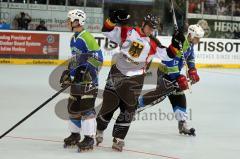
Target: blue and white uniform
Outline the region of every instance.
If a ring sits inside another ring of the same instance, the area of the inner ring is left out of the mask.
[[[98,82],[97,75],[99,71],[99,67],[102,63],[103,61],[103,57],[102,52],[95,39],[94,38],[88,31],[85,30],[80,33],[77,32],[72,36],[70,45],[73,58],[73,62],[74,63],[70,64],[70,68],[71,76],[75,76],[76,71],[77,67],[79,67],[83,66],[90,71],[91,77],[93,77],[92,82],[94,82],[96,85]]]
[[[102,52],[98,44],[93,36],[87,31],[83,30],[81,33],[77,32],[72,36],[70,44],[72,57],[69,64],[70,74],[73,79],[78,78],[82,78],[77,80],[82,83],[91,83],[94,87],[97,93],[98,79],[98,75],[100,67],[103,61],[103,57]],[[71,87],[69,102],[68,108],[70,116],[69,128],[72,133],[79,133],[81,127],[82,128],[83,134],[91,136],[95,135],[96,127],[95,114],[94,105],[96,96],[83,95],[78,95],[74,94],[72,90],[76,90],[80,84],[74,81]],[[80,76],[80,71],[84,71],[84,77],[87,76],[87,79]],[[76,116],[78,117],[73,117],[73,113],[75,116],[77,111],[80,114]]]
[[[166,66],[167,70],[167,75],[168,79],[172,80],[176,80],[176,79],[180,74],[181,71],[184,66],[184,60],[185,59],[189,69],[195,67],[195,61],[194,48],[193,44],[190,44],[190,46],[187,50],[183,55],[184,55],[184,59],[182,57],[176,57],[169,61],[166,61],[162,60],[162,63]]]
[[[189,45],[185,52],[183,53],[184,57],[176,57],[171,60],[172,61],[165,61],[163,60],[162,62],[166,67],[167,72],[165,76],[167,80],[173,81],[177,79],[179,77],[184,66],[184,62],[186,62],[188,69],[195,68],[195,63],[194,46],[193,44],[189,44]],[[175,116],[178,121],[186,121],[188,117],[187,115],[187,111],[186,107],[187,107],[186,101],[186,97],[183,91],[178,90],[177,92],[173,94],[168,96],[169,99],[171,103]]]

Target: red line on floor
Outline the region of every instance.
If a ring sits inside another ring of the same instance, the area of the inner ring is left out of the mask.
[[[50,139],[34,138],[26,137],[10,136],[5,136],[9,138],[20,139],[28,140],[39,141],[43,141],[50,142],[63,143],[63,141],[54,140]],[[173,157],[164,155],[151,153],[147,152],[140,151],[127,149],[122,149],[125,151],[137,153],[142,154],[154,156],[162,157],[170,159],[181,159],[179,158]],[[102,146],[98,146],[98,147],[107,148],[112,148],[110,147]]]

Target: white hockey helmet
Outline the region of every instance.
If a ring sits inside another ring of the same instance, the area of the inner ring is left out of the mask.
[[[190,34],[191,38],[198,37],[196,38],[200,38],[204,37],[204,31],[200,25],[196,24],[195,25],[191,25],[188,27],[188,31],[187,35],[189,36]]]
[[[78,20],[80,25],[83,26],[85,24],[86,16],[85,12],[79,9],[73,9],[75,10],[71,10],[68,12],[68,16],[67,17],[72,21],[70,22],[75,22],[73,21]]]

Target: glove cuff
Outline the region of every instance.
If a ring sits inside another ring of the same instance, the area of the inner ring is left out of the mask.
[[[181,57],[182,55],[181,51],[175,47],[174,47],[172,43],[171,46],[170,44],[167,50],[168,56],[171,58],[177,57]]]
[[[189,67],[188,73],[191,74],[192,72],[197,73],[197,69],[194,67],[190,68]]]

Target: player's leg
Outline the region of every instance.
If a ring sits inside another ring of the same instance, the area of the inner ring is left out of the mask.
[[[80,140],[81,136],[80,138],[81,119],[81,116],[79,114],[80,108],[79,110],[80,98],[75,96],[70,96],[68,100],[68,106],[69,120],[68,124],[70,132],[71,132],[70,136],[64,139],[64,145],[65,149],[67,147],[76,145]]]
[[[192,135],[195,136],[195,130],[194,128],[190,128],[190,130],[187,126],[187,122],[188,116],[186,109],[187,111],[186,104],[186,97],[183,91],[179,91],[169,96],[169,99],[172,105],[174,113],[175,113],[175,117],[178,122],[178,125],[179,133],[182,134]]]
[[[110,70],[107,81],[103,94],[103,99],[102,106],[99,112],[97,119],[97,128],[96,139],[97,145],[103,142],[103,133],[104,131],[107,127],[109,123],[113,116],[114,112],[118,109],[119,103],[119,98],[115,90],[115,85],[113,81],[115,79],[113,79],[115,71],[114,65]]]
[[[112,118],[114,113],[118,108],[119,103],[119,99],[116,93],[113,91],[105,88],[103,95],[103,101],[102,106],[99,112],[97,119],[97,128],[96,139],[97,145],[98,145],[103,142],[103,135],[104,131],[107,127],[110,122],[110,121]]]
[[[96,113],[94,107],[95,102],[96,98],[95,97],[83,96],[81,98],[80,104],[81,110],[80,108],[81,114],[81,120],[82,134],[84,135],[84,139],[79,143],[77,145],[79,149],[79,151],[92,150],[93,148],[94,143],[94,139],[96,132]]]
[[[113,143],[112,148],[119,151],[123,151],[122,150],[124,146],[124,140],[127,134],[130,127],[131,121],[132,121],[135,114],[136,106],[134,107],[132,106],[127,109],[125,108],[129,107],[122,101],[120,103],[120,110],[121,110],[119,115],[114,125],[112,134],[113,138]]]
[[[116,89],[116,91],[118,95],[121,100],[119,104],[121,111],[116,121],[114,126],[112,136],[113,134],[113,143],[112,148],[119,151],[122,151],[124,144],[124,140],[127,134],[130,127],[130,125],[134,117],[138,102],[138,98],[141,92],[143,84],[144,78],[145,77],[141,75],[139,76],[132,77],[122,81],[121,86]]]

